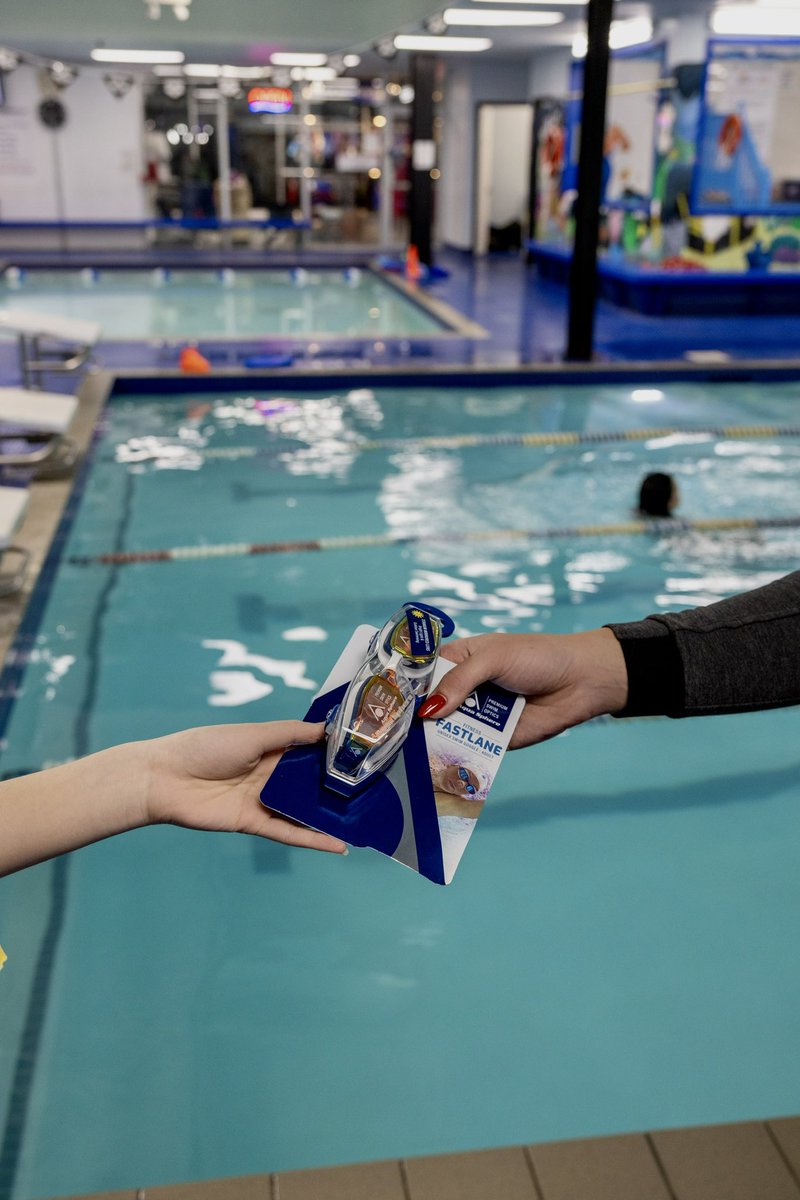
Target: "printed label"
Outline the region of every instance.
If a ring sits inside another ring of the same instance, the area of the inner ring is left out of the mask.
[[[495,684],[484,684],[478,686],[465,700],[457,711],[483,723],[498,731],[503,731],[512,711],[516,696]]]

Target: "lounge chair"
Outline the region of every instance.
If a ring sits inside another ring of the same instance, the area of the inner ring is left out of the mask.
[[[5,331],[17,337],[19,348],[19,362],[23,384],[27,387],[41,386],[42,375],[54,372],[63,373],[77,370],[87,362],[101,334],[100,323],[14,308],[0,309],[0,332]]]
[[[19,591],[24,582],[30,558],[29,550],[10,543],[22,520],[27,507],[29,494],[25,486],[0,485],[0,596],[6,596]]]
[[[37,473],[70,470],[78,456],[77,446],[66,434],[77,408],[78,402],[74,396],[15,387],[0,387],[0,467],[27,467],[35,469]]]

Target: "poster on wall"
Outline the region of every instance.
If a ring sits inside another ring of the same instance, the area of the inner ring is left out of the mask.
[[[709,41],[698,140],[698,153],[693,182],[692,211],[702,214],[800,215],[800,39],[720,38]]]
[[[565,101],[549,97],[536,99],[534,106],[532,141],[530,196],[530,227],[534,239],[538,241],[552,241],[559,237],[563,230],[565,215],[560,204],[562,189],[566,135]]]
[[[607,207],[636,209],[649,206],[652,194],[655,166],[656,118],[661,90],[660,81],[665,77],[666,49],[664,43],[653,43],[612,52],[610,64],[601,199],[601,204]],[[583,61],[572,63],[570,82],[571,97],[567,106],[566,161],[563,183],[565,191],[577,187],[581,99],[583,88]]]

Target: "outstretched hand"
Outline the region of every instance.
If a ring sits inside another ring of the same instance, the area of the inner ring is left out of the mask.
[[[337,853],[346,853],[346,844],[339,839],[304,827],[261,806],[258,796],[284,750],[290,746],[317,742],[323,737],[324,725],[293,721],[200,727],[146,742],[148,777],[146,802],[148,823],[169,823],[198,829],[249,833],[292,845]]]
[[[478,685],[490,680],[525,697],[526,704],[510,743],[511,749],[538,743],[599,714],[618,712],[625,706],[627,695],[627,674],[621,648],[610,629],[598,629],[583,633],[567,635],[519,634],[491,634],[474,636],[454,642],[443,648],[441,656],[457,665],[439,681],[436,691],[420,708],[420,716],[440,718],[452,713]]]

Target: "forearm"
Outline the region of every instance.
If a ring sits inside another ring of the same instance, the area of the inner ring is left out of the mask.
[[[60,854],[146,824],[146,765],[140,742],[109,749],[65,765],[4,782],[0,786],[0,877]]]
[[[628,703],[618,716],[661,714],[678,717],[750,711],[800,704],[800,571],[765,586],[711,605],[677,613],[652,615],[643,621],[609,626],[619,642],[625,658],[629,688]]]

